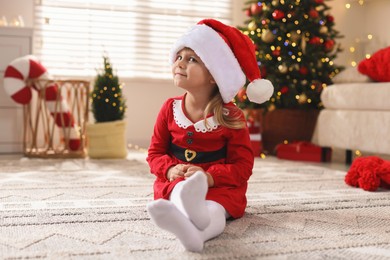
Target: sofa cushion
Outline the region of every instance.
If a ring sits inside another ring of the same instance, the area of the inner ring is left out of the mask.
[[[362,74],[358,71],[357,67],[348,67],[339,73],[332,79],[333,83],[337,84],[342,83],[351,83],[364,82],[368,82],[373,81],[366,75]]]
[[[366,83],[353,83],[337,84],[331,85],[324,89],[321,94],[321,100],[325,108],[332,109],[359,110],[378,110],[382,111],[385,110],[390,111],[390,82],[368,82]]]

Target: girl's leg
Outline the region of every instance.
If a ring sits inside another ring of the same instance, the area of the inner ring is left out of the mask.
[[[180,241],[185,248],[185,249],[190,251],[199,252],[203,250],[204,241],[199,231],[187,217],[182,214],[172,202],[163,199],[159,199],[148,204],[147,206],[147,210],[153,222],[159,227],[169,232],[174,234]]]
[[[196,228],[194,224],[185,216],[181,213],[173,203],[169,201],[160,199],[152,202],[147,205],[148,212],[152,220],[157,226],[174,234],[180,241],[187,250],[197,252],[203,251],[204,242],[221,234],[225,227],[228,215],[223,207],[215,201],[206,201],[206,207],[209,212],[209,216],[211,216],[210,224],[202,231]]]
[[[221,234],[224,230],[226,225],[226,219],[231,216],[227,213],[223,206],[216,202],[215,201],[207,200],[206,203],[211,219],[209,226],[204,229],[201,233],[202,240],[205,242],[206,241],[216,237]]]
[[[206,200],[205,200],[208,189],[207,178],[204,173],[199,171],[194,174],[189,178],[184,181],[178,183],[174,188],[170,196],[170,199],[183,214],[188,217],[199,230],[203,230],[209,225],[210,221],[210,217],[209,212],[206,206]]]

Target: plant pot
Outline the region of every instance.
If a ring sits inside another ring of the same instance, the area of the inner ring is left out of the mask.
[[[262,129],[262,137],[264,152],[271,154],[276,154],[275,149],[276,145],[284,142],[305,141],[311,141],[320,110],[314,109],[300,110],[302,109],[276,109],[276,110],[260,113]]]
[[[87,144],[88,150],[88,154],[90,158],[100,159],[107,158],[126,158],[127,154],[126,139],[126,121],[122,120],[120,121],[104,122],[92,124],[88,124],[86,128],[87,138],[88,140]]]

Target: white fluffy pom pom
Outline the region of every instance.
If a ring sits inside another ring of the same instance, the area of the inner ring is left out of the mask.
[[[265,102],[269,100],[273,93],[274,89],[274,88],[272,84],[269,80],[263,79],[256,79],[249,84],[246,91],[247,96],[251,102],[257,103],[260,104]]]

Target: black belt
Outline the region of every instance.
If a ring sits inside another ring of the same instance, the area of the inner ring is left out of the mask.
[[[215,151],[201,152],[197,152],[187,148],[183,148],[171,143],[170,148],[171,153],[178,159],[182,161],[196,163],[206,163],[216,161],[221,159],[226,158],[226,149],[225,145],[224,147],[220,149]]]

